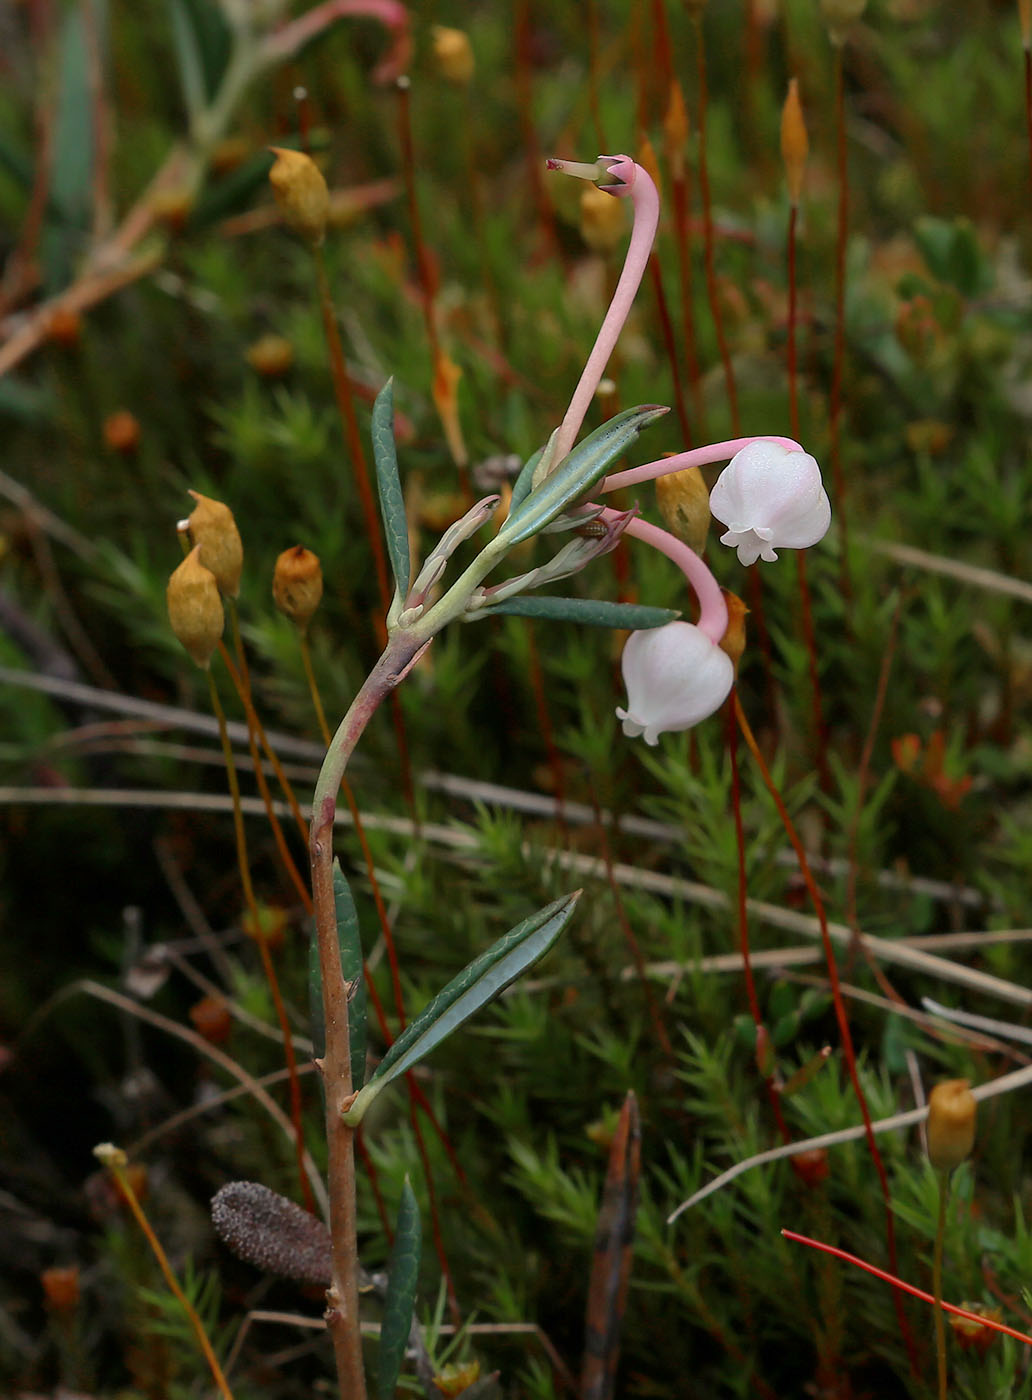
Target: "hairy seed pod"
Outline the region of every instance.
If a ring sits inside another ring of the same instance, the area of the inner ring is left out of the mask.
[[[222,635],[224,627],[224,612],[215,575],[200,562],[200,544],[195,546],[170,577],[166,592],[169,620],[174,633],[199,668],[207,670],[213,653]]]
[[[237,1257],[264,1271],[313,1285],[328,1286],[332,1273],[330,1238],[326,1224],[293,1202],[261,1184],[247,1181],[235,1181],[222,1186],[211,1202],[211,1217],[216,1234]]]

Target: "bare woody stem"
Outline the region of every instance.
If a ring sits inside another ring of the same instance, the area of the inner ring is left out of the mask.
[[[333,1343],[341,1393],[348,1400],[366,1400],[358,1300],[358,1268],[353,1131],[341,1119],[353,1092],[348,1014],[350,985],[343,976],[337,934],[332,865],[336,804],[348,760],[371,717],[402,678],[423,643],[403,634],[394,636],[362,686],[332,740],[315,789],[310,834],[312,886],[321,976],[326,1042],[321,1068],[325,1085],[332,1266],[332,1282],[327,1294],[327,1324]]]

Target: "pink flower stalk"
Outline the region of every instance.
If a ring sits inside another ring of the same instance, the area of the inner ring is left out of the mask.
[[[547,169],[558,170],[594,182],[607,172],[617,183],[598,186],[613,197],[631,197],[634,213],[631,237],[622,271],[613,297],[558,432],[553,460],[560,463],[572,447],[635,298],[651,252],[659,219],[659,195],[647,172],[627,155],[599,157],[595,165],[549,158],[546,163]]]
[[[775,435],[764,435],[760,437],[741,437],[703,446],[616,473],[605,478],[597,489],[604,494],[617,489],[628,487],[659,478],[673,472],[706,465],[730,459],[743,449],[757,442],[768,442],[784,448],[790,452],[803,452],[803,448],[792,439]]]

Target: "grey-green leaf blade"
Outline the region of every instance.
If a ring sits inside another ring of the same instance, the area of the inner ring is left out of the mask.
[[[348,882],[341,869],[339,860],[334,859],[333,879],[336,921],[343,977],[354,985],[354,992],[348,1004],[349,1039],[353,1089],[358,1090],[363,1086],[365,1074],[367,1035],[367,998],[363,967],[363,956],[357,912]]]
[[[393,1400],[410,1332],[414,1307],[421,1251],[421,1217],[415,1195],[406,1176],[403,1184],[397,1219],[395,1237],[390,1258],[388,1283],[381,1324],[377,1374],[378,1400]]]
[[[499,614],[631,630],[646,630],[661,626],[677,619],[682,615],[676,610],[650,606],[589,599],[531,595],[520,595],[493,606],[480,609],[468,615],[466,620],[474,621],[480,618]]]
[[[380,504],[388,551],[399,595],[404,600],[409,588],[411,567],[408,529],[398,465],[394,433],[393,380],[389,378],[375,399],[372,415],[371,432]]]

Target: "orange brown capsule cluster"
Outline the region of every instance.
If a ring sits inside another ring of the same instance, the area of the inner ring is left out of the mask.
[[[929,1161],[937,1171],[951,1171],[970,1155],[974,1144],[977,1106],[968,1081],[963,1078],[939,1082],[930,1093],[927,1126],[927,1142]]]
[[[457,86],[466,86],[472,79],[475,67],[474,55],[468,37],[463,30],[437,25],[432,29],[432,48],[434,62],[438,73],[444,80]]]
[[[44,1270],[41,1275],[41,1282],[47,1305],[55,1313],[70,1313],[77,1307],[80,1294],[78,1265],[53,1266]]]
[[[118,410],[107,417],[103,424],[102,432],[106,446],[111,450],[127,456],[132,454],[139,444],[141,432],[139,422],[129,410]]]
[[[277,559],[273,577],[272,592],[276,607],[301,631],[305,631],[320,602],[323,592],[323,579],[320,561],[314,553],[303,546],[297,545],[282,552]]]
[[[292,366],[294,357],[293,347],[289,341],[281,336],[271,333],[262,336],[248,347],[245,356],[248,363],[257,373],[267,378],[279,378],[286,374]]]
[[[973,1351],[980,1357],[984,1357],[999,1334],[994,1328],[976,1322],[970,1319],[950,1314],[948,1320],[954,1337],[961,1349]],[[976,1313],[996,1322],[1003,1322],[1002,1310],[977,1303],[964,1302],[962,1306],[966,1311]]]
[[[224,628],[224,611],[215,575],[200,562],[201,546],[197,543],[170,577],[166,592],[167,607],[172,630],[198,667],[207,670]]]

